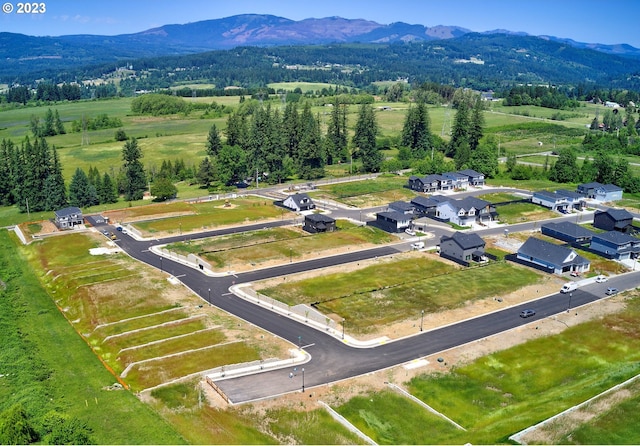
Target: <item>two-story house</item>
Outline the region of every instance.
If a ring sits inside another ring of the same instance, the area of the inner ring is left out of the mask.
[[[462,226],[468,226],[474,223],[485,224],[493,220],[496,214],[494,206],[489,202],[473,197],[468,197],[458,200],[453,199],[442,202],[437,205],[436,210],[435,217],[443,221],[447,221]]]

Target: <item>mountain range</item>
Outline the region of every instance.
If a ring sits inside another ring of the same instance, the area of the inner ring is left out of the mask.
[[[337,43],[389,43],[430,41],[457,38],[473,32],[459,26],[439,26],[429,27],[398,22],[385,25],[362,19],[347,19],[339,17],[313,18],[297,21],[271,15],[246,14],[185,24],[171,24],[136,33],[111,36],[89,35],[69,35],[54,37],[38,37],[12,33],[0,33],[0,54],[4,67],[0,69],[0,74],[6,81],[8,76],[42,70],[61,69],[72,66],[100,64],[128,59],[170,55],[190,54],[213,50],[228,49],[240,46],[258,46],[307,45]],[[560,42],[577,48],[590,49],[606,53],[640,60],[640,49],[625,44],[609,45],[576,42],[570,39],[548,36],[537,36],[543,39]],[[504,30],[495,30],[483,34],[496,34],[527,35]]]

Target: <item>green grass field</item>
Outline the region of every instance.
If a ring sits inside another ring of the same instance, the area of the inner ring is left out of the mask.
[[[380,444],[508,444],[508,436],[592,397],[640,372],[638,359],[639,328],[634,322],[639,315],[640,302],[637,296],[624,311],[572,327],[559,334],[538,338],[454,368],[450,371],[421,375],[405,384],[410,393],[462,426],[466,431],[461,430],[397,394],[389,391],[362,394],[334,408]],[[617,402],[594,420],[587,420],[575,430],[563,434],[564,423],[560,419],[558,444],[636,444],[640,438],[640,430],[635,422],[638,385],[633,385],[631,396]]]
[[[293,306],[302,303],[320,302],[315,306],[325,314],[334,314],[348,321],[349,330],[355,334],[366,333],[376,326],[394,323],[421,312],[433,313],[458,307],[470,300],[481,299],[517,289],[540,281],[540,275],[534,271],[504,263],[495,263],[482,268],[462,270],[434,259],[421,257],[387,262],[347,273],[335,273],[288,283],[260,290],[264,294]],[[462,280],[466,283],[464,288],[455,285]],[[495,282],[494,277],[502,277],[500,282]]]

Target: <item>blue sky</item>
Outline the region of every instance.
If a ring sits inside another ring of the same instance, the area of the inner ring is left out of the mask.
[[[333,16],[368,19],[384,24],[400,21],[428,26],[443,25],[456,25],[476,31],[503,29],[526,32],[533,35],[553,35],[591,43],[627,43],[640,48],[640,33],[637,28],[640,17],[640,0],[420,0],[389,1],[373,0],[128,0],[45,0],[46,10],[45,14],[16,14],[17,1],[11,0],[14,12],[0,14],[0,31],[37,35],[95,34],[106,35],[134,33],[165,24],[186,23],[247,13],[261,13],[277,15],[295,20]]]

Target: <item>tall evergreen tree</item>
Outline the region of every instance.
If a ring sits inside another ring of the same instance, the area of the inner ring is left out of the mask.
[[[222,147],[222,144],[219,132],[216,125],[214,123],[210,129],[207,138],[206,147],[207,153],[211,158],[216,157]]]
[[[109,174],[105,172],[102,179],[100,187],[98,190],[98,198],[101,204],[112,203],[116,203],[118,200],[118,198],[114,182]]]
[[[347,104],[341,104],[338,97],[336,95],[331,113],[331,117],[328,125],[325,143],[327,160],[327,164],[332,165],[337,163],[346,161],[348,156],[347,147],[348,149],[347,120],[346,116]]]
[[[49,175],[51,167],[51,154],[48,144],[44,138],[35,138],[32,144],[28,137],[24,141],[22,148],[23,163],[22,168],[24,172],[22,179],[21,197],[19,202],[19,206],[22,212],[27,211],[27,205],[30,212],[37,212],[46,210],[46,199],[44,187],[45,180]]]
[[[297,160],[298,164],[298,172],[301,177],[305,179],[316,179],[324,176],[325,156],[324,158],[322,139],[319,124],[312,114],[310,103],[306,102],[300,118],[300,127],[301,139],[299,145]]]
[[[60,118],[58,110],[56,109],[54,113],[54,120],[55,130],[56,134],[64,134],[67,132],[66,131],[62,122]]]
[[[198,168],[197,175],[196,175],[198,183],[204,188],[208,189],[210,185],[215,179],[215,173],[213,164],[210,161],[209,157],[207,155],[201,162]]]
[[[49,108],[45,115],[44,125],[42,131],[42,136],[49,137],[47,136],[52,136],[56,135],[56,131],[55,120],[54,115],[51,109]]]
[[[0,204],[6,206],[11,205],[15,203],[15,199],[13,192],[14,187],[13,182],[14,173],[13,172],[13,164],[15,148],[14,143],[8,139],[3,139],[0,145]]]
[[[468,129],[470,124],[469,113],[469,109],[466,101],[460,101],[455,116],[452,128],[451,138],[446,155],[455,157],[459,147],[468,148],[470,149],[468,133]]]
[[[45,206],[46,210],[54,210],[66,207],[68,203],[66,188],[56,148],[55,145],[52,149],[52,165],[49,174],[46,179],[44,184],[45,194]]]
[[[237,112],[229,114],[227,121],[226,136],[228,145],[246,148],[246,143],[247,127],[245,115]]]
[[[484,114],[484,107],[480,96],[476,96],[471,113],[470,123],[468,133],[469,146],[472,152],[477,149],[483,135],[483,131],[485,123]]]
[[[405,118],[401,138],[401,146],[410,147],[413,159],[421,159],[425,157],[432,146],[430,130],[430,120],[426,106],[423,102],[419,102],[415,107],[410,107]]]
[[[125,143],[122,153],[124,163],[123,167],[125,174],[125,191],[124,189],[125,200],[129,201],[142,199],[146,188],[146,177],[143,165],[140,160],[143,155],[134,137]]]
[[[98,204],[98,200],[96,188],[89,182],[87,174],[80,168],[77,168],[71,180],[69,187],[69,204],[79,208],[92,206]]]
[[[301,135],[300,122],[300,118],[297,107],[297,103],[293,102],[288,102],[283,113],[282,126],[283,137],[286,154],[290,157],[296,159]]]
[[[355,133],[352,140],[353,145],[357,150],[363,165],[364,172],[378,172],[382,164],[383,156],[379,151],[376,144],[376,137],[378,129],[373,109],[369,104],[363,104],[360,108],[355,128]]]

